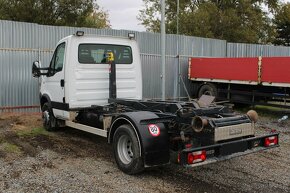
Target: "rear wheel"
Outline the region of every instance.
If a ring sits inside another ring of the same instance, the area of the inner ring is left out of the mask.
[[[140,150],[141,148],[138,141],[137,137],[133,129],[130,125],[120,125],[122,126],[118,127],[115,133],[113,138],[113,142],[114,154],[116,162],[120,170],[121,170],[125,173],[130,174],[135,174],[140,172],[144,169],[144,165]]]
[[[203,95],[208,95],[212,96],[217,97],[217,89],[215,85],[210,83],[208,83],[203,85],[202,85],[199,90],[198,94],[198,98],[199,98]]]
[[[42,108],[42,115],[43,125],[45,129],[45,130],[49,131],[53,131],[57,129],[58,128],[57,119],[54,117],[52,109],[49,104],[50,103],[45,103]]]

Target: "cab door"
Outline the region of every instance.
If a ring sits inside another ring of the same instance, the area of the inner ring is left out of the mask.
[[[54,116],[57,118],[64,118],[64,111],[66,110],[67,106],[65,102],[64,93],[64,69],[66,45],[66,42],[64,42],[59,44],[55,50],[55,51],[51,60],[48,72],[48,75],[44,78],[43,83],[43,91],[49,95],[51,102],[51,106],[53,110]]]

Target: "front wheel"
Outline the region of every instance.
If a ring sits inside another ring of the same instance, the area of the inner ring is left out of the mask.
[[[144,165],[143,160],[141,154],[141,148],[138,141],[137,137],[133,129],[130,125],[120,125],[122,126],[118,127],[114,135],[113,140],[113,146],[115,159],[119,169],[125,173],[130,174],[135,174],[140,172],[144,170]]]
[[[50,103],[45,103],[42,108],[42,115],[43,125],[45,129],[45,130],[49,131],[53,131],[57,129],[58,128],[57,119],[54,117],[52,109],[49,104]]]

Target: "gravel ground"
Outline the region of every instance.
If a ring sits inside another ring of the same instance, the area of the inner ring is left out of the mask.
[[[40,115],[1,114],[0,119],[0,174],[0,192],[221,192],[225,193],[230,192],[290,192],[290,125],[289,121],[279,125],[275,118],[262,117],[257,125],[259,134],[273,128],[280,132],[280,147],[265,151],[217,163],[194,168],[184,168],[174,164],[150,169],[139,175],[131,176],[125,174],[118,170],[113,157],[111,146],[106,143],[106,139],[70,128],[66,128],[54,133],[48,133],[41,129]]]

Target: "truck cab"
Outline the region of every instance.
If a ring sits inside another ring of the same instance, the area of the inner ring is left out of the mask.
[[[134,99],[138,100],[142,99],[142,80],[141,65],[139,49],[135,40],[127,38],[101,37],[90,35],[84,35],[79,32],[77,34],[66,37],[59,41],[56,47],[47,71],[46,76],[41,76],[40,92],[41,106],[48,102],[50,103],[53,113],[56,118],[67,120],[69,119],[69,114],[68,109],[84,108],[88,108],[92,106],[107,105],[109,96],[109,78],[110,64],[107,62],[106,53],[113,53],[117,70],[116,79],[117,85],[117,95],[121,98]]]

